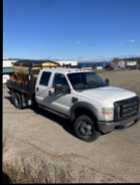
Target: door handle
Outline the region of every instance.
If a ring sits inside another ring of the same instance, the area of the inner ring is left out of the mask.
[[[48,95],[50,96],[54,94],[53,90],[49,89],[51,90],[48,90]]]
[[[53,88],[52,88],[48,90],[48,95],[50,96],[54,94],[55,93],[55,89]]]
[[[49,90],[48,93],[49,96],[53,95],[52,94],[51,90]]]
[[[36,91],[39,91],[39,87],[38,88],[37,86]]]

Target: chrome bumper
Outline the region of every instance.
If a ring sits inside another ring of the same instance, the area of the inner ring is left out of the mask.
[[[135,116],[131,117],[127,119],[116,122],[112,122],[98,121],[98,127],[101,132],[106,133],[110,132],[115,129],[115,128],[119,126],[124,127],[128,127],[132,125],[138,121],[139,119],[140,121],[140,111],[139,114],[138,114]]]

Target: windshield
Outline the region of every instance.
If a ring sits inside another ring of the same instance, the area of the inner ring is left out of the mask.
[[[75,90],[84,90],[88,89],[101,87],[106,86],[106,84],[104,80],[94,72],[82,72],[80,73],[72,73],[68,74],[68,77],[72,85]]]

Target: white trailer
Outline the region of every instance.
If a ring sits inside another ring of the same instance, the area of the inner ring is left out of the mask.
[[[127,61],[126,63],[126,67],[130,69],[136,69],[137,67],[137,62],[135,61]]]

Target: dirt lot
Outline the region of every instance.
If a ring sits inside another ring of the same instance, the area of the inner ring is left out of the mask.
[[[75,163],[75,161],[94,169],[100,176],[98,175],[93,182],[108,182],[107,177],[102,180],[101,176],[108,176],[112,177],[110,181],[113,182],[140,182],[140,121],[132,127],[125,129],[120,130],[116,130],[111,133],[105,135],[101,135],[97,140],[91,143],[87,143],[78,139],[72,134],[71,130],[68,125],[69,123],[65,120],[63,120],[49,113],[45,113],[44,111],[35,111],[30,109],[20,110],[15,109],[13,105],[9,101],[7,92],[5,88],[3,88],[3,138],[4,148],[3,153],[5,157],[7,151],[10,150],[10,147],[16,147],[17,152],[20,147],[23,153],[28,153],[29,150],[31,155],[35,155],[40,150],[39,156],[46,154],[62,156],[62,160],[70,156],[73,162]],[[135,71],[105,72],[101,73],[101,76],[110,78],[111,85],[115,85],[127,88],[132,90],[136,92],[140,95],[140,71],[133,70]],[[91,182],[90,177],[87,181]],[[30,149],[31,145],[32,149]]]
[[[109,78],[110,80],[111,85],[113,85],[123,87],[136,92],[136,93],[140,95],[140,70],[131,70],[133,71],[129,70],[131,71],[114,71],[106,72],[108,71],[100,73],[101,76],[105,78]]]

